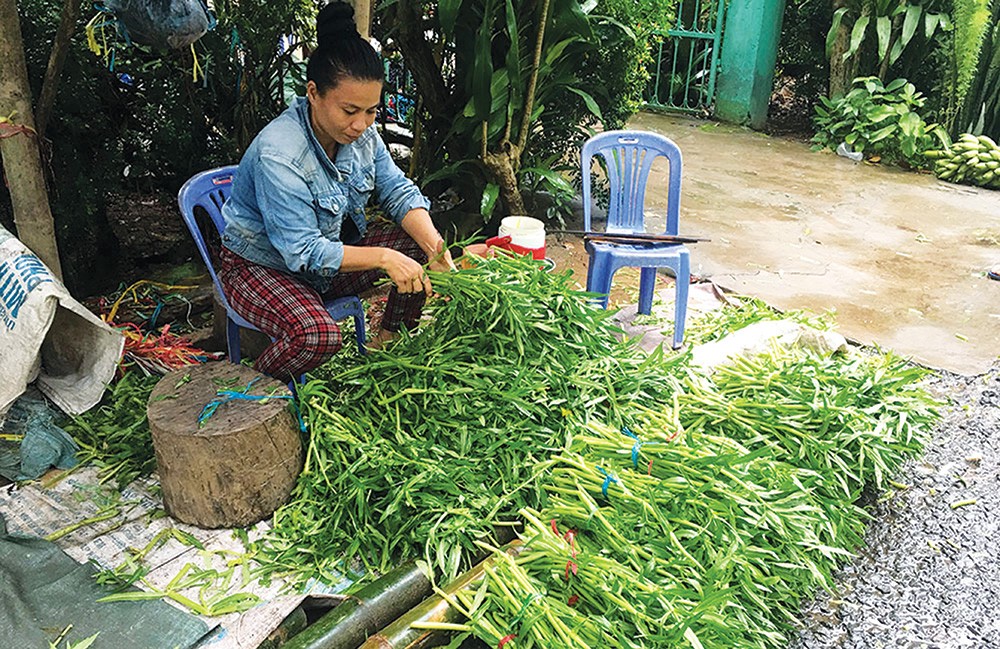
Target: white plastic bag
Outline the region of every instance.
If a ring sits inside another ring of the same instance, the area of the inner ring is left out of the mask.
[[[34,254],[8,231],[0,227],[0,413],[4,413],[36,377],[39,389],[60,408],[71,415],[84,412],[97,403],[113,376],[124,346],[124,337],[74,300],[64,286]]]

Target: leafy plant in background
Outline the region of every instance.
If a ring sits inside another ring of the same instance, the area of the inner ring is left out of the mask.
[[[812,140],[815,144],[814,150],[833,149],[844,143],[869,158],[876,156],[887,162],[897,162],[913,167],[924,167],[928,164],[922,154],[929,147],[948,144],[948,135],[940,125],[926,123],[917,111],[925,104],[925,98],[906,79],[897,79],[885,86],[877,77],[855,78],[852,90],[840,99],[821,98],[821,104],[817,106],[814,121],[817,131]]]
[[[947,31],[952,28],[951,19],[945,11],[942,0],[927,0],[920,2],[905,0],[847,0],[834,12],[826,43],[827,54],[830,58],[831,74],[837,69],[844,69],[844,65],[836,58],[849,63],[847,69],[853,71],[872,71],[882,81],[886,81],[890,66],[899,60],[904,50],[920,35],[928,41],[940,30]],[[835,79],[831,79],[831,97],[840,93]],[[865,55],[869,52],[875,54],[872,62]]]
[[[981,49],[990,27],[990,0],[954,0],[953,12],[955,21],[955,27],[951,40],[949,68],[945,78],[946,103],[941,114],[941,122],[956,138],[962,129],[961,125],[956,124],[958,115],[976,73]]]
[[[580,140],[582,127],[600,125],[610,94],[595,78],[585,82],[583,75],[602,46],[611,48],[633,37],[618,21],[595,16],[593,3],[585,6],[576,0],[449,0],[436,3],[402,0],[384,6],[377,19],[388,29],[376,35],[400,51],[416,82],[420,105],[412,171],[432,196],[446,189],[456,192],[464,203],[487,215],[499,205],[509,214],[526,209],[521,189],[530,184],[558,196],[568,188],[562,177],[547,172],[572,169],[571,160]],[[600,74],[599,81],[615,80],[627,71],[607,66]]]
[[[832,20],[832,10],[829,3],[812,0],[789,0],[786,4],[782,25],[782,31],[778,46],[778,54],[776,78],[789,77],[795,79],[795,90],[797,95],[804,97],[809,101],[810,106],[818,102],[819,96],[825,93],[829,67],[826,50],[826,36]]]
[[[970,81],[961,110],[952,127],[953,131],[964,131],[991,136],[995,140],[1000,140],[1000,2],[994,1],[990,18],[986,27],[983,43],[978,54],[978,63]]]
[[[112,287],[118,280],[120,252],[107,219],[111,194],[157,198],[169,206],[181,184],[196,171],[236,161],[252,136],[284,107],[281,82],[293,66],[291,45],[308,38],[316,8],[310,0],[296,0],[286,3],[238,3],[232,0],[217,0],[214,5],[220,23],[193,45],[205,76],[193,81],[191,49],[165,52],[121,44],[116,48],[113,70],[88,50],[82,29],[72,40],[46,136],[50,199],[69,290],[86,295]],[[25,44],[25,57],[33,93],[37,98],[48,60],[51,37],[58,23],[62,0],[19,0],[18,7]],[[9,196],[0,191],[0,222],[12,224]],[[279,39],[287,35],[286,48],[279,48]]]

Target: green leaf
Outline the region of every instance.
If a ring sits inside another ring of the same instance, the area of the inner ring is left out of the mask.
[[[91,636],[71,645],[68,645],[66,649],[88,649],[93,645],[97,638],[100,633],[99,632]]]
[[[845,7],[843,7],[834,12],[831,27],[827,34],[825,50],[828,58],[832,51],[833,46],[840,28],[841,23],[845,14],[849,10]]]
[[[584,90],[571,86],[566,89],[583,98],[584,101],[591,113],[603,122],[604,120],[599,106],[592,96]]]
[[[442,29],[443,34],[447,37],[451,37],[454,33],[456,21],[462,4],[462,0],[439,0],[438,5],[438,16]]]
[[[574,192],[574,187],[559,174],[549,169],[537,167],[521,168],[519,175],[531,173],[538,175],[544,178],[556,189],[565,192]]]
[[[893,123],[874,132],[869,139],[869,143],[876,143],[888,137],[898,129],[897,123]]]
[[[924,28],[925,38],[930,39],[933,35],[938,25],[940,17],[939,14],[926,13],[924,16]]]
[[[876,21],[876,28],[878,43],[878,57],[880,61],[885,58],[889,47],[891,27],[891,19],[887,16],[879,16]]]
[[[845,60],[854,54],[859,49],[860,45],[864,38],[869,22],[869,16],[865,15],[859,18],[854,24],[851,35],[849,49],[843,56]]]
[[[544,64],[547,66],[551,66],[563,53],[566,48],[572,44],[579,41],[578,37],[573,37],[562,40],[547,50],[544,59]]]
[[[885,88],[885,93],[892,93],[902,88],[908,84],[907,80],[902,78],[898,78],[890,82]]]
[[[518,29],[516,12],[512,0],[506,0],[506,25],[510,43],[506,58],[506,66],[510,80],[512,91],[512,103],[520,104],[521,100],[522,84],[521,80],[522,76],[520,46],[520,35]]]
[[[494,183],[488,183],[484,189],[482,195],[480,209],[482,216],[487,219],[491,217],[495,209],[499,193],[499,186]]]
[[[917,113],[909,112],[900,117],[898,124],[900,129],[904,136],[914,138],[923,125],[923,121]]]
[[[473,62],[472,97],[474,109],[473,118],[478,121],[488,119],[492,102],[491,85],[493,75],[492,56],[492,44],[493,2],[488,2],[475,42],[475,57]]]
[[[471,160],[461,160],[443,167],[425,176],[421,180],[421,187],[433,181],[448,178],[456,178],[461,175],[461,168],[466,165],[473,164]]]
[[[915,34],[918,27],[923,10],[920,4],[911,4],[907,7],[902,28],[900,40],[904,47],[908,44]]]

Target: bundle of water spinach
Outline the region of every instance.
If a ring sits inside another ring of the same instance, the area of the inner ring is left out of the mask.
[[[305,467],[290,503],[275,514],[273,533],[265,547],[272,570],[303,576],[324,576],[343,559],[357,557],[370,569],[384,570],[412,557],[424,559],[444,577],[454,576],[477,551],[475,541],[496,542],[498,529],[515,524],[519,507],[539,507],[544,494],[538,485],[537,465],[566,447],[580,422],[594,418],[615,423],[631,402],[655,403],[670,399],[675,357],[640,352],[633,344],[619,341],[605,311],[592,307],[587,294],[573,288],[570,273],[545,273],[530,259],[506,257],[479,261],[473,268],[455,273],[430,274],[438,297],[429,304],[423,324],[384,352],[373,353],[325,368],[300,391],[302,409],[310,434]]]
[[[881,486],[904,458],[918,452],[937,416],[935,401],[916,383],[925,373],[890,355],[827,356],[788,350],[741,361],[706,376],[690,373],[679,380],[673,408],[634,406],[627,427],[592,422],[574,436],[571,446],[541,467],[545,506],[541,511],[523,509],[522,549],[515,557],[497,551],[491,559],[496,568],[457,592],[438,590],[468,621],[448,628],[457,633],[453,647],[472,634],[491,646],[563,648],[595,646],[777,649],[784,646],[798,616],[800,602],[820,587],[831,588],[833,570],[861,544],[866,513],[855,504],[862,486]]]

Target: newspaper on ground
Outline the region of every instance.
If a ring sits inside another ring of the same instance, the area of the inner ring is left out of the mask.
[[[346,575],[334,583],[310,585],[306,592],[290,593],[286,581],[274,577],[266,586],[256,580],[252,556],[248,555],[241,530],[206,530],[181,523],[164,514],[155,478],[136,480],[123,490],[100,484],[95,467],[84,467],[76,470],[51,472],[41,481],[0,489],[0,509],[10,532],[40,537],[55,536],[51,540],[79,563],[92,562],[103,570],[119,568],[123,573],[133,569],[149,570],[136,586],[148,591],[171,592],[197,606],[219,613],[240,603],[253,605],[248,610],[220,615],[198,615],[211,629],[198,645],[198,649],[249,649],[257,647],[306,597],[339,600],[352,582]],[[268,531],[268,525],[263,522],[246,531],[247,541],[255,541]],[[195,611],[164,596],[165,601],[195,615]]]

